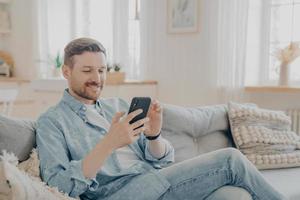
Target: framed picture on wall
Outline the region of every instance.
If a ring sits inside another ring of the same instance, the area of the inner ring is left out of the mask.
[[[167,19],[168,31],[170,33],[190,33],[197,32],[198,30],[198,0],[168,0],[167,6],[168,12],[168,21]]]

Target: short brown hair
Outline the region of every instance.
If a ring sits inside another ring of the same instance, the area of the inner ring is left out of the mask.
[[[89,38],[77,38],[79,39],[75,39],[68,43],[64,50],[64,65],[68,65],[68,66],[72,67],[74,63],[73,62],[73,56],[76,55],[80,55],[85,52],[102,52],[106,57],[106,51],[102,44],[96,40]]]

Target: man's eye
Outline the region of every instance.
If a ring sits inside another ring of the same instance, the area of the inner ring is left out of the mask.
[[[92,71],[89,70],[86,70],[84,71],[83,72],[87,73]]]

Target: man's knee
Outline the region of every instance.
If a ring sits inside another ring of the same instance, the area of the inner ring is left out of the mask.
[[[226,158],[231,162],[237,163],[237,162],[242,164],[243,163],[248,162],[245,160],[247,160],[246,158],[238,149],[230,147],[231,148],[227,148],[223,150],[223,153]]]
[[[242,174],[246,173],[251,164],[250,163],[246,157],[237,149],[233,148],[227,148],[223,150],[226,155],[227,160],[229,167],[233,172],[234,173],[238,172]]]
[[[237,158],[244,157],[242,153],[237,149],[232,147],[228,147],[230,148],[225,148],[223,151],[225,152],[223,153],[231,157]]]

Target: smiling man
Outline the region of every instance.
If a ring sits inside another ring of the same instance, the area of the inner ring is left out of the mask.
[[[219,188],[225,185],[232,185],[244,188],[252,195],[253,199],[269,199],[275,200],[284,199],[279,193],[269,186],[251,163],[236,150],[228,149],[218,151],[168,167],[162,168],[174,161],[174,150],[170,143],[160,135],[162,124],[162,109],[158,101],[152,100],[147,117],[132,124],[128,123],[135,117],[140,114],[141,109],[125,115],[129,108],[127,102],[118,98],[105,99],[100,97],[106,78],[106,55],[105,50],[99,42],[88,38],[80,38],[70,42],[65,48],[63,74],[68,82],[68,87],[64,92],[62,99],[59,103],[40,116],[37,125],[37,147],[40,160],[41,178],[49,185],[54,186],[73,197],[79,197],[85,200],[108,199],[119,200],[149,200],[162,199],[166,200],[181,199],[204,199],[208,197]]]

